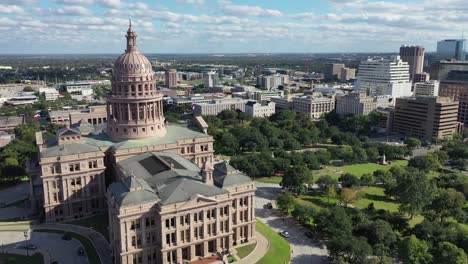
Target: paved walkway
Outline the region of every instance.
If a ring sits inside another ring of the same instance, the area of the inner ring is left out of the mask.
[[[256,263],[266,254],[270,247],[269,242],[265,237],[258,232],[256,232],[256,237],[257,243],[255,249],[246,257],[234,263],[239,264],[251,264]]]
[[[273,203],[281,192],[281,189],[278,184],[272,184],[255,182],[257,188],[255,201],[256,211],[256,217],[269,226],[269,227],[278,232],[285,231],[289,232],[290,236],[287,240],[289,241],[292,253],[291,256],[291,264],[307,264],[314,263],[314,264],[329,263],[326,259],[328,254],[326,247],[322,242],[309,238],[305,235],[307,229],[289,217],[285,217],[275,209],[265,209],[264,205],[268,203]]]
[[[45,223],[47,224],[42,224],[34,226],[33,225],[33,229],[52,229],[72,232],[80,234],[88,238],[92,242],[101,261],[101,264],[112,264],[111,248],[107,240],[98,232],[89,228],[84,227],[75,225],[66,224],[50,223]]]

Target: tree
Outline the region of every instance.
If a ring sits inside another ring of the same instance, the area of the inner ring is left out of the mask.
[[[312,222],[312,218],[314,213],[313,209],[310,207],[300,205],[296,204],[294,207],[294,209],[291,213],[292,217],[293,217],[303,224],[309,224]]]
[[[317,232],[324,234],[330,237],[347,236],[351,235],[352,231],[352,223],[350,218],[347,214],[343,207],[333,207],[328,210],[324,210],[320,211],[315,218],[316,228]]]
[[[293,209],[295,204],[294,199],[294,197],[288,192],[287,192],[278,196],[276,201],[277,203],[278,208],[284,213],[289,214],[290,210],[292,210]]]
[[[401,211],[409,214],[411,218],[416,214],[420,213],[425,206],[429,205],[432,201],[435,194],[436,187],[434,185],[426,174],[420,171],[413,169],[408,169],[407,171],[397,178],[396,183],[394,190],[397,197],[397,201],[401,203],[400,208]]]
[[[358,186],[360,185],[360,181],[358,177],[354,175],[349,173],[345,173],[345,174],[340,176],[338,180],[341,182],[343,187],[347,187],[348,188],[354,186]]]
[[[433,256],[429,253],[428,246],[425,241],[420,240],[414,235],[408,236],[410,237],[406,237],[400,242],[399,249],[399,254],[402,259],[411,264],[430,264]]]
[[[463,249],[459,248],[455,245],[449,242],[442,242],[438,244],[438,245],[434,259],[434,263],[441,264],[464,264],[468,263],[468,259],[466,254]]]
[[[295,193],[302,194],[305,190],[305,183],[308,183],[311,177],[310,171],[304,166],[296,166],[294,167],[290,167],[286,169],[282,180],[282,184],[283,188],[285,188]]]
[[[413,149],[417,148],[421,146],[421,141],[419,139],[411,137],[410,137],[406,139],[405,138],[404,144],[406,144],[408,148]]]
[[[374,178],[373,174],[368,173],[361,175],[361,180],[366,182],[368,187],[369,187],[375,183],[375,176]]]
[[[223,133],[220,140],[222,143],[222,147],[221,152],[228,155],[232,155],[238,152],[239,150],[239,143],[237,139],[233,134],[229,132],[224,132],[226,133]]]
[[[348,188],[343,188],[341,191],[340,200],[341,204],[343,204],[346,208],[348,205],[353,203],[359,199],[361,194],[360,193],[359,191]]]
[[[358,226],[353,232],[356,236],[362,236],[367,238],[369,243],[373,248],[374,254],[381,257],[390,256],[391,250],[397,242],[397,236],[391,226],[388,222],[384,220],[379,219],[372,222],[367,222]]]
[[[464,218],[463,208],[465,204],[465,196],[461,193],[456,191],[455,189],[450,188],[448,189],[438,189],[436,197],[432,203],[429,207],[435,211],[441,218],[453,217],[457,219],[462,215],[461,218]]]
[[[331,185],[335,186],[335,189],[338,185],[338,180],[329,175],[321,175],[316,182],[316,184],[318,184],[322,190],[326,190]]]
[[[372,253],[372,248],[367,242],[365,238],[361,237],[355,237],[351,235],[341,235],[333,238],[328,244],[328,248],[330,252],[330,255],[334,256],[339,259],[342,259],[346,261],[346,263],[368,263],[368,258]]]
[[[428,172],[432,170],[437,170],[441,165],[438,158],[434,155],[430,153],[425,156],[417,156],[413,158],[408,162],[408,166],[416,168],[426,172]]]

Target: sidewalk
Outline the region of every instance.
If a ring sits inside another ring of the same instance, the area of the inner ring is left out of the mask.
[[[98,232],[92,229],[80,226],[67,224],[51,223],[47,223],[34,226],[33,229],[52,229],[73,232],[80,234],[88,238],[92,242],[101,261],[101,264],[112,264],[111,253],[111,249],[109,244],[107,240]]]
[[[249,264],[256,263],[266,254],[270,247],[269,242],[267,239],[258,232],[256,232],[256,236],[257,244],[254,250],[246,257],[234,263],[239,264]]]

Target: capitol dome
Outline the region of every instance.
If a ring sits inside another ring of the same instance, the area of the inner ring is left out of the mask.
[[[123,77],[139,75],[153,75],[153,72],[151,64],[147,58],[139,51],[137,47],[136,42],[137,35],[130,24],[126,37],[127,37],[127,48],[124,53],[117,58],[114,64],[113,71],[113,75],[118,78]]]
[[[137,35],[130,24],[126,34],[127,44],[125,52],[116,59],[113,70],[111,84],[112,88],[111,92],[107,98],[108,114],[107,125],[107,133],[113,142],[117,142],[128,140],[157,137],[161,137],[165,135],[167,126],[163,113],[162,100],[162,94],[157,90],[151,63],[137,48],[136,41]]]

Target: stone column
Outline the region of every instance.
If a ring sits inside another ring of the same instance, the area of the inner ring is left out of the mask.
[[[188,260],[194,260],[196,256],[195,253],[196,249],[195,251],[196,247],[195,244],[191,244],[193,245],[190,245],[189,256],[190,259]]]
[[[180,247],[176,249],[177,258],[177,262],[175,263],[183,263],[182,260],[182,250]]]

